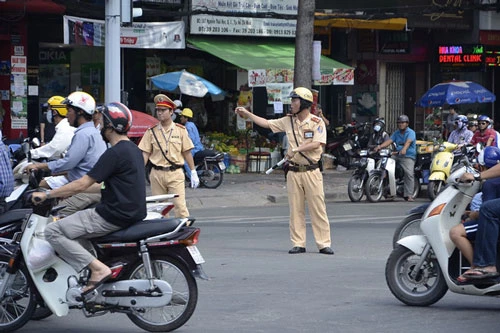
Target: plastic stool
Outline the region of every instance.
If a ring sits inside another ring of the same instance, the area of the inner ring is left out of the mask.
[[[256,173],[264,172],[271,167],[270,162],[271,162],[270,153],[268,152],[251,152],[247,154],[247,172],[258,172]],[[250,171],[249,167],[250,165],[253,160],[256,164],[255,170],[251,171]],[[265,162],[264,168],[261,171],[261,162]]]

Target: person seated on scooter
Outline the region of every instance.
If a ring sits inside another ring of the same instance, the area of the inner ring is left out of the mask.
[[[372,151],[375,147],[379,145],[385,141],[389,140],[390,138],[388,134],[385,130],[385,120],[382,118],[378,118],[373,121],[373,132],[370,137],[368,143],[367,148]]]
[[[106,145],[102,139],[98,131],[94,126],[92,119],[96,106],[94,98],[90,95],[80,90],[69,95],[62,103],[66,105],[67,113],[67,118],[70,125],[77,127],[70,145],[65,156],[60,159],[46,163],[38,163],[27,165],[27,170],[47,170],[54,174],[68,173],[66,175],[46,177],[40,184],[41,187],[54,189],[82,177],[92,168],[98,159],[106,149]]]
[[[65,105],[61,102],[65,101],[63,96],[52,96],[47,102],[48,106],[47,115],[47,122],[55,124],[55,133],[51,141],[41,147],[30,150],[31,157],[34,159],[46,158],[50,160],[61,158],[63,153],[66,151],[69,146],[74,135],[75,128],[70,125],[66,117],[68,112]]]
[[[468,124],[468,128],[473,134],[477,131],[478,127],[478,121],[476,120],[470,120]]]
[[[186,128],[189,137],[193,143],[194,147],[191,151],[192,155],[194,159],[195,154],[204,150],[203,144],[201,142],[199,132],[196,125],[191,121],[193,117],[193,111],[189,108],[184,108],[179,115],[179,120],[182,125]],[[191,171],[187,162],[184,162],[184,168],[189,179]]]
[[[479,210],[483,202],[487,202],[493,199],[500,198],[500,178],[494,178],[486,180],[482,185],[482,192],[476,194],[470,204],[470,212],[463,223],[455,226],[450,231],[450,237],[457,247],[462,253],[469,263],[473,263],[473,248],[471,242],[474,240],[478,225]],[[487,147],[478,155],[478,160],[481,168],[485,170],[496,165],[500,160],[500,149],[496,147]]]
[[[101,200],[95,208],[85,209],[67,217],[48,224],[44,231],[45,238],[52,246],[56,252],[78,272],[86,267],[90,268],[91,273],[87,286],[81,291],[84,296],[99,286],[112,276],[110,268],[96,258],[86,249],[90,247],[89,239],[98,237],[129,226],[145,218],[147,213],[146,208],[146,192],[144,162],[141,150],[126,135],[132,124],[132,115],[129,108],[118,102],[105,105],[101,110],[102,115],[101,134],[106,142],[110,143],[112,147],[104,152],[91,170],[81,178],[56,189],[33,194],[33,203],[38,204],[37,199],[43,201],[50,198],[65,197],[85,191],[101,191]]]
[[[483,145],[484,147],[489,146],[497,146],[496,139],[496,131],[490,128],[489,127],[491,123],[491,119],[486,115],[482,115],[478,117],[478,122],[479,128],[474,134],[472,138],[470,144],[475,145],[479,143]]]
[[[414,201],[413,195],[414,189],[414,172],[416,157],[416,134],[409,126],[409,119],[407,115],[400,115],[397,120],[398,130],[394,132],[390,138],[374,148],[376,152],[383,148],[387,147],[394,143],[396,146],[397,155],[395,156],[396,162],[400,164],[404,171],[404,199],[407,201]]]
[[[6,210],[7,206],[5,199],[13,192],[14,188],[14,176],[12,170],[12,165],[10,160],[9,153],[7,146],[0,139],[0,215]]]
[[[455,122],[455,128],[450,134],[448,138],[448,142],[453,143],[459,145],[469,144],[473,137],[474,133],[467,128],[468,120],[467,116],[462,115],[458,115],[458,116]]]
[[[500,222],[500,198],[496,198],[483,203],[480,209],[477,229],[475,239],[471,269],[468,270],[457,279],[461,283],[477,283],[481,280],[495,278],[499,276],[496,265],[498,240],[499,240]],[[490,168],[477,174],[469,173],[465,173],[459,178],[462,182],[487,180],[500,177],[500,164],[496,164]],[[500,159],[500,155],[496,158]]]

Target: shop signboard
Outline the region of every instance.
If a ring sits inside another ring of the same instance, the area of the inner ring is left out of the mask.
[[[285,15],[296,16],[298,12],[298,0],[252,0],[232,1],[228,0],[222,1],[192,0],[191,5],[192,11],[204,11],[208,14],[200,14],[192,15],[190,19],[190,34],[197,34],[223,35],[242,36],[279,37],[287,37],[294,38],[296,29],[296,19],[285,19],[270,17],[272,15]],[[257,14],[270,15],[265,17],[248,17],[248,13]],[[210,11],[221,13],[227,12],[228,16],[220,15],[209,15]],[[237,15],[242,12],[242,16]]]
[[[157,49],[185,49],[185,29],[183,20],[173,22],[135,22],[128,26],[122,26],[120,29],[120,44],[122,48]],[[71,44],[93,46],[105,46],[105,22],[101,20],[97,20],[68,16],[64,16],[64,44]]]
[[[438,46],[438,61],[441,71],[446,72],[469,71],[480,71],[484,70],[484,49],[483,45],[469,44],[459,44],[455,45],[442,45]]]

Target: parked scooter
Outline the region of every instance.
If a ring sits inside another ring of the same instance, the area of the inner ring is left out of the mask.
[[[380,160],[378,160],[375,168],[371,173],[368,178],[365,185],[365,193],[369,202],[376,202],[380,201],[382,197],[389,198],[396,196],[404,197],[404,172],[401,166],[395,161],[397,160],[391,158],[392,152],[391,148],[384,148],[379,151]],[[414,189],[412,197],[416,198],[420,192],[421,184],[420,180],[422,176],[419,171],[415,174],[414,181]]]
[[[399,240],[398,245],[394,248],[387,261],[385,274],[388,287],[396,298],[407,305],[422,306],[428,306],[438,301],[446,294],[447,290],[462,294],[481,296],[496,296],[500,294],[500,285],[497,280],[479,281],[475,284],[467,285],[460,285],[457,279],[469,266],[451,240],[449,236],[450,229],[461,222],[461,217],[467,206],[480,187],[480,182],[462,183],[457,181],[463,173],[468,172],[477,174],[479,172],[468,166],[464,166],[450,175],[449,180],[450,185],[445,188],[428,207],[423,216],[420,225],[423,235],[412,235]],[[497,258],[497,267],[500,266]]]
[[[348,124],[343,126],[342,132],[338,131],[334,137],[328,139],[325,148],[325,153],[326,153],[335,157],[334,164],[343,166],[348,169],[352,167],[353,160],[361,147],[359,140],[361,136],[364,144],[367,136],[366,132],[369,132],[369,123],[364,123],[360,125],[356,125]]]
[[[223,180],[223,177],[226,166],[224,162],[224,154],[208,149],[206,149],[195,154],[194,158],[194,162],[195,166],[200,182],[200,186],[208,188],[214,189],[220,186]],[[186,181],[190,183],[189,175],[185,172]]]
[[[365,191],[365,183],[368,178],[371,171],[375,169],[375,159],[371,157],[367,149],[362,149],[359,153],[359,159],[352,163],[355,169],[348,183],[348,196],[352,202],[357,202],[361,200],[364,195]]]
[[[11,244],[0,246],[0,318],[0,331],[5,332],[17,330],[29,321],[38,303],[43,302],[57,317],[66,316],[70,309],[81,309],[86,317],[93,317],[116,312],[125,313],[134,324],[147,331],[170,331],[181,327],[193,314],[197,301],[197,286],[195,278],[206,278],[201,266],[204,260],[196,246],[200,230],[191,226],[194,220],[185,218],[162,219],[139,222],[129,227],[93,240],[98,258],[112,269],[112,278],[87,295],[82,295],[82,288],[87,284],[90,274],[88,270],[78,273],[51,250],[51,246],[43,238],[43,230],[52,218],[51,213],[55,200],[49,199],[34,208],[33,212]]]

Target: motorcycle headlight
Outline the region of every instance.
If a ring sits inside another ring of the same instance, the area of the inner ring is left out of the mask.
[[[360,150],[359,154],[361,157],[365,157],[368,156],[368,150],[362,149],[364,150]]]
[[[391,152],[391,150],[389,149],[381,149],[379,154],[381,155],[379,156],[385,157],[390,156]]]

